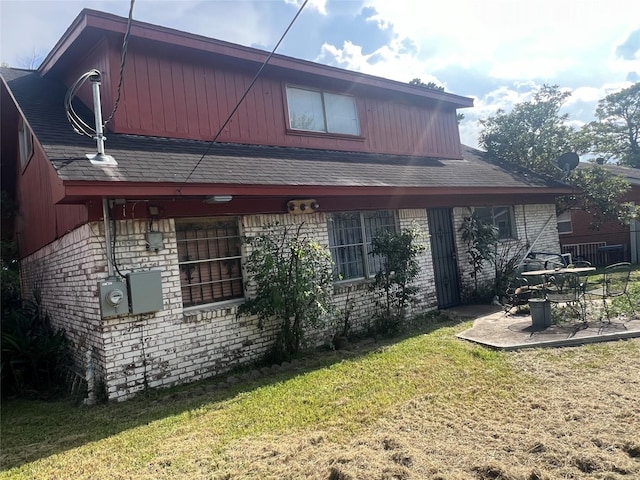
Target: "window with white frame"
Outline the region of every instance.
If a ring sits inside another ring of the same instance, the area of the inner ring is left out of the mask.
[[[31,132],[27,125],[22,121],[20,121],[18,129],[18,134],[19,150],[21,166],[24,168],[28,163],[33,153],[33,144]]]
[[[179,264],[182,292],[183,306],[188,307],[243,298],[243,281],[241,267],[241,242],[237,218],[208,218],[206,219],[176,219],[176,228]]]
[[[490,207],[475,207],[474,210],[479,220],[480,220],[493,225],[498,229],[498,236],[499,240],[516,239],[516,234],[514,222],[514,212],[512,206],[492,206]]]
[[[559,234],[563,234],[572,233],[572,220],[571,209],[566,211],[557,216],[557,226]]]
[[[334,279],[339,280],[347,280],[373,277],[382,266],[383,258],[371,255],[371,243],[374,236],[380,232],[397,230],[397,221],[394,211],[383,211],[332,213],[328,217],[329,246],[335,266]]]
[[[286,90],[290,128],[295,130],[352,135],[360,135],[360,130],[355,99],[351,96],[295,87],[287,86]]]

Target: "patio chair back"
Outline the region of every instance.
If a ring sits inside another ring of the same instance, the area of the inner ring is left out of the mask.
[[[611,313],[607,300],[617,297],[625,296],[631,312],[635,314],[635,308],[627,290],[631,272],[631,264],[627,262],[619,262],[605,267],[604,276],[602,286],[593,291],[589,292],[589,295],[602,299],[607,320],[611,323]]]
[[[588,277],[580,275],[574,272],[564,272],[555,274],[549,277],[549,283],[547,287],[547,299],[554,304],[564,304],[577,314],[578,319],[581,321],[583,326],[587,326],[586,313],[586,299],[585,297],[587,286]]]
[[[603,289],[604,296],[608,298],[626,295],[631,271],[631,264],[627,262],[621,262],[605,267]]]
[[[582,277],[575,273],[570,272],[549,276],[549,284],[547,287],[547,298],[554,303],[568,303],[579,302],[584,295],[586,290],[586,277]]]

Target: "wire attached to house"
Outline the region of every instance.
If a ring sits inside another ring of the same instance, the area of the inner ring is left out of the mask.
[[[64,102],[67,119],[76,133],[93,138],[96,134],[95,128],[89,125],[78,115],[73,106],[73,100],[81,87],[87,80],[96,75],[100,76],[100,72],[96,69],[92,69],[80,76],[68,90],[65,96]]]
[[[118,82],[116,99],[111,113],[103,123],[103,128],[112,120],[118,108],[120,102],[124,70],[126,60],[128,45],[132,23],[133,15],[133,11],[135,0],[131,0],[128,16],[128,21],[126,30],[123,41],[121,53],[121,60],[119,72],[119,82]]]
[[[80,76],[66,93],[64,102],[67,119],[76,133],[93,138],[97,135],[95,126],[91,126],[84,122],[74,109],[73,100],[84,83],[91,78],[96,76],[101,77],[100,71],[96,69],[91,69]],[[112,111],[108,118],[102,124],[103,128],[111,121],[116,112],[120,102],[124,70],[130,33],[132,22],[132,17],[135,0],[131,0],[130,5],[127,27],[123,42],[119,75],[119,80],[116,98]]]
[[[183,182],[183,187],[187,183],[195,171],[199,166],[211,149],[213,145],[217,140],[252,88],[260,76],[262,72],[275,53],[278,48],[299,16],[302,12],[309,0],[304,0],[304,1],[275,46],[262,64],[248,87],[215,135],[209,143],[207,148],[191,171]],[[182,186],[177,190],[181,193]]]

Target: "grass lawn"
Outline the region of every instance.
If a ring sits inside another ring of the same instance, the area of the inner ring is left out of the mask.
[[[257,379],[246,373],[235,386],[216,380],[169,390],[155,391],[133,401],[87,408],[65,402],[5,401],[2,405],[0,479],[181,479],[285,478],[346,480],[351,479],[510,479],[579,478],[623,479],[640,478],[640,339],[569,348],[494,352],[454,338],[470,324],[424,324],[410,336],[387,344],[362,343],[346,350],[317,352],[278,372]]]

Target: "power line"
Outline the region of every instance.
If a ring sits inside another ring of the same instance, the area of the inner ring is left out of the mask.
[[[216,141],[250,91],[258,79],[264,69],[282,42],[305,7],[309,0],[305,0],[271,52],[258,70],[249,86],[245,91],[214,137],[209,143],[205,151],[184,181],[183,184],[178,190],[180,193],[182,187],[187,183],[195,171],[209,152]]]
[[[78,115],[73,106],[73,100],[80,89],[85,82],[93,77],[100,78],[101,72],[95,69],[91,69],[80,76],[66,93],[64,102],[67,119],[76,133],[93,138],[96,134],[95,126],[90,126]],[[102,123],[103,128],[111,121],[117,110],[120,101],[124,69],[126,58],[128,44],[132,22],[132,17],[135,0],[131,0],[130,5],[127,27],[123,41],[119,77],[119,81],[117,89],[117,96],[111,113],[107,119]]]
[[[123,79],[124,69],[125,64],[131,27],[132,25],[132,17],[135,0],[131,0],[128,16],[128,21],[126,31],[124,36],[121,54],[121,60],[119,72],[119,82],[118,82],[116,99],[111,113],[107,119],[103,123],[103,128],[111,121],[117,110],[120,102]]]

